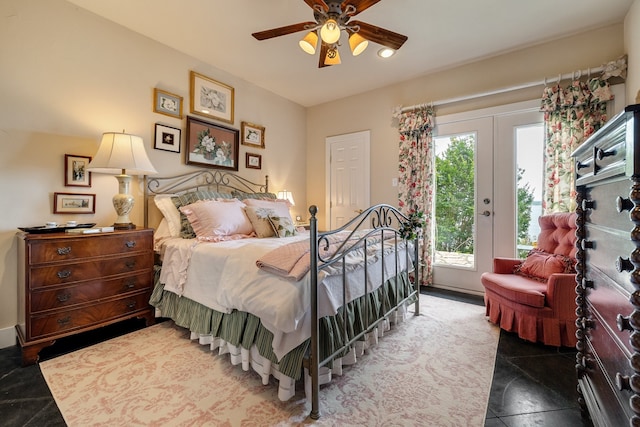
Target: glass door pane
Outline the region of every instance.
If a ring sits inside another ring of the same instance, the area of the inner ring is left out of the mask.
[[[435,264],[471,268],[475,268],[475,229],[475,157],[476,133],[466,133],[461,135],[438,137],[434,139],[436,157],[435,161],[436,179],[435,214],[435,233],[436,239],[435,250]]]

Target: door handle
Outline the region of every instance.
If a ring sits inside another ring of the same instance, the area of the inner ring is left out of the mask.
[[[364,211],[362,209],[358,209],[353,211],[356,213],[360,214]]]
[[[480,214],[480,215],[488,217],[491,215],[491,212],[487,210],[486,210],[481,213]]]

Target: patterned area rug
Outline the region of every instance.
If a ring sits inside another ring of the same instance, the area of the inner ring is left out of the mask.
[[[283,426],[313,424],[323,426],[397,426],[414,425],[437,426],[484,426],[499,334],[499,330],[485,319],[484,307],[422,295],[421,314],[391,328],[373,350],[367,352],[355,366],[345,367],[342,377],[335,376],[332,383],[321,387],[321,418],[317,421],[309,420],[310,405],[305,398],[302,383],[295,397],[287,402],[278,401],[276,384],[262,385],[260,377],[252,371],[246,372],[230,363],[227,355],[221,356],[188,339],[188,332],[168,321],[41,363],[41,369],[68,426]]]

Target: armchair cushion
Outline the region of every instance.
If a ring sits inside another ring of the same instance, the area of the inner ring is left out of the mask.
[[[575,273],[574,263],[572,259],[562,254],[551,254],[539,249],[532,249],[529,253],[524,261],[514,267],[513,273],[527,277],[542,282],[546,282],[551,275],[555,273]]]
[[[486,272],[482,274],[482,282],[487,291],[494,292],[515,303],[537,308],[541,308],[545,306],[545,302],[547,290],[547,283],[538,282],[526,277],[512,274],[502,274]]]

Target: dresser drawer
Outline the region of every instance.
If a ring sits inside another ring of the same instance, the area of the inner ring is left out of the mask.
[[[137,254],[86,261],[70,262],[59,264],[31,267],[29,271],[30,285],[31,289],[35,289],[48,286],[95,279],[102,277],[126,273],[133,273],[138,271],[151,269],[153,265],[153,252],[143,252]]]
[[[135,292],[146,289],[151,289],[152,281],[152,274],[150,270],[132,275],[128,275],[108,280],[96,280],[84,282],[70,286],[49,290],[45,288],[35,291],[31,295],[31,300],[30,304],[32,313],[37,313],[43,311],[66,307],[88,302],[95,301],[127,293]]]
[[[594,226],[588,224],[585,233],[585,242],[578,243],[592,246],[585,249],[587,267],[586,272],[588,278],[590,274],[590,269],[594,266],[622,288],[626,290],[629,294],[634,291],[630,281],[630,272],[633,267],[629,262],[629,257],[635,249],[634,243],[630,240],[629,233],[625,232],[619,232],[613,229]]]
[[[629,198],[631,186],[630,181],[623,176],[624,179],[619,179],[605,184],[587,188],[585,194],[583,204],[586,219],[589,224],[598,225],[625,232],[628,237],[632,228],[629,217],[629,210],[624,210],[618,213],[618,197],[622,203],[629,203],[624,200]],[[594,206],[591,209],[586,207],[590,205]]]
[[[53,314],[40,316],[33,316],[30,320],[27,332],[27,339],[36,339],[45,337],[51,335],[58,335],[62,333],[69,332],[95,324],[106,324],[110,320],[118,318],[124,319],[127,314],[133,314],[138,311],[149,309],[149,305],[150,291],[124,297],[120,299],[98,303],[94,305],[81,307]]]
[[[43,238],[29,242],[29,260],[31,265],[59,261],[65,261],[106,255],[123,254],[137,251],[146,250],[152,246],[152,232],[146,230],[137,232],[108,234],[100,235],[100,240],[89,239],[81,237],[68,237],[52,239]]]

